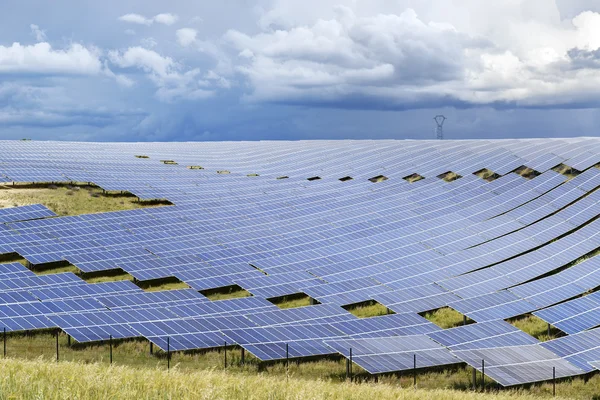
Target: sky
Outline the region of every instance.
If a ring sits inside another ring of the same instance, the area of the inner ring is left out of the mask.
[[[504,0],[495,2],[476,0],[240,0],[203,1],[109,0],[98,2],[79,0],[3,0],[0,4],[0,139],[123,141],[268,140],[331,139],[435,139],[434,115],[445,114],[444,135],[450,139],[597,136],[600,123],[600,0]]]

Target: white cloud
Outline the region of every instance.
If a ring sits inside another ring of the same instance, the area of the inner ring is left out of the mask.
[[[153,19],[149,19],[139,14],[131,13],[120,16],[118,19],[123,22],[132,23],[136,24],[149,26],[153,24],[154,20]]]
[[[151,37],[149,37],[141,39],[140,43],[141,43],[143,47],[149,48],[153,48],[157,46],[158,44],[158,43],[155,39]]]
[[[136,31],[132,29],[126,29],[124,32],[125,34],[133,36],[134,35],[136,35]]]
[[[190,46],[192,44],[196,41],[197,33],[198,32],[194,29],[190,28],[183,28],[176,31],[177,40],[180,45],[184,47]]]
[[[260,19],[261,33],[250,35],[231,29],[224,38],[237,52],[237,70],[249,80],[253,89],[249,97],[254,100],[342,107],[387,107],[396,108],[451,105],[467,106],[519,104],[530,107],[558,106],[570,103],[600,102],[600,92],[595,96],[584,88],[600,86],[600,70],[585,66],[598,65],[595,54],[576,53],[572,49],[580,49],[590,52],[600,48],[600,13],[583,12],[570,21],[562,21],[556,5],[547,0],[513,0],[509,2],[484,3],[477,0],[457,0],[455,7],[449,8],[440,0],[417,2],[398,0],[393,5],[383,0],[325,0],[311,7],[298,0],[274,0],[274,7],[265,11]],[[579,58],[577,69],[571,56]],[[353,7],[331,6],[340,3]],[[406,6],[413,4],[419,12]]]
[[[34,45],[22,45],[19,43],[13,43],[10,47],[0,46],[0,73],[23,73],[46,74],[73,74],[88,75],[99,74],[102,70],[102,64],[97,50],[88,48],[80,44],[71,44],[68,48],[60,50],[52,48],[50,44],[45,42],[41,42]]]
[[[31,33],[35,38],[37,42],[41,42],[46,41],[46,35],[45,31],[40,29],[38,25],[34,24],[30,24]]]
[[[157,15],[153,18],[156,23],[160,23],[168,26],[172,25],[178,20],[178,16],[173,14],[167,13],[162,13]]]
[[[141,25],[150,26],[156,23],[164,24],[169,26],[174,24],[178,20],[178,16],[174,14],[168,13],[163,13],[155,15],[154,17],[148,18],[142,15],[134,13],[130,13],[121,16],[117,19],[123,22],[136,24]]]
[[[169,102],[183,99],[186,100],[194,100],[206,98],[214,95],[214,90],[205,87],[199,78],[200,70],[196,68],[185,71],[182,66],[177,63],[170,57],[165,57],[154,51],[141,47],[131,47],[124,51],[110,51],[109,56],[111,63],[121,68],[134,68],[144,71],[149,79],[157,86],[156,97],[163,101]]]

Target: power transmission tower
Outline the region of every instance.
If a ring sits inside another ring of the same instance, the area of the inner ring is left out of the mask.
[[[445,116],[441,115],[437,115],[434,119],[437,125],[436,130],[436,135],[438,140],[443,140],[443,125],[446,119],[447,119]]]

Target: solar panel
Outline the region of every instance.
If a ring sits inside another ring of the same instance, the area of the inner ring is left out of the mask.
[[[507,322],[500,320],[472,324],[464,326],[427,333],[430,338],[454,351],[459,350],[500,347],[526,345],[538,343],[538,340]]]
[[[585,372],[541,346],[535,344],[517,346],[480,349],[452,351],[454,355],[478,370],[485,369],[485,374],[504,386],[510,386],[549,380],[553,379],[553,367],[556,378],[560,378],[579,375]]]
[[[415,335],[413,336],[406,336],[370,339],[345,339],[324,341],[326,344],[346,358],[350,358],[350,349],[352,349],[352,361],[370,373],[375,374],[406,370],[415,368],[414,360],[416,355],[416,368],[422,368],[459,363],[460,361],[447,350],[424,335]]]
[[[173,351],[222,346],[221,339],[240,343],[263,359],[282,359],[287,343],[291,358],[331,354],[334,350],[322,341],[362,340],[386,343],[398,354],[368,353],[363,363],[374,371],[413,367],[409,351],[421,351],[416,360],[424,366],[456,361],[441,344],[458,351],[534,345],[538,342],[501,320],[533,312],[567,332],[585,334],[600,323],[593,294],[569,301],[600,286],[596,257],[580,262],[600,246],[597,205],[600,200],[600,170],[594,167],[600,160],[600,146],[594,138],[577,139],[450,141],[331,141],[220,143],[93,143],[0,141],[0,180],[7,182],[91,182],[106,190],[127,191],[143,199],[166,199],[174,205],[63,217],[40,205],[0,209],[0,254],[19,254],[33,265],[68,261],[85,273],[122,269],[139,281],[177,277],[192,289],[147,293],[130,281],[89,284],[73,274],[36,275],[18,263],[0,264],[0,320],[13,330],[59,327],[83,342],[115,338],[146,337],[164,350],[167,338]],[[416,314],[450,306],[478,323],[445,331]],[[375,300],[397,314],[358,319],[341,307]],[[266,299],[305,293],[321,304],[283,311]],[[212,301],[197,292],[216,289],[226,291],[237,285],[252,293],[250,298]],[[573,335],[585,357],[578,365],[600,359],[593,344]],[[518,365],[546,366],[547,358],[525,352]],[[582,172],[570,178],[549,169],[562,163]],[[525,177],[513,172],[525,165],[542,173]],[[462,176],[450,182],[437,178],[450,170]],[[555,349],[561,357],[578,360],[574,353]],[[409,335],[421,348],[401,344]],[[485,168],[496,174],[483,179],[477,175]],[[159,160],[177,160],[177,165],[166,165]],[[545,377],[532,366],[532,377]],[[405,177],[425,177],[412,183]]]
[[[293,358],[332,354],[332,349],[323,344],[323,340],[345,336],[342,332],[326,324],[315,324],[313,325],[292,325],[225,330],[223,331],[229,343],[237,343],[262,361],[284,359],[288,357]],[[286,344],[288,350],[286,354]]]
[[[594,329],[592,330],[583,332],[551,340],[540,344],[543,347],[551,351],[580,368],[587,373],[593,369],[589,366],[589,361],[597,360],[600,356],[600,347],[597,342],[600,338],[600,329]]]

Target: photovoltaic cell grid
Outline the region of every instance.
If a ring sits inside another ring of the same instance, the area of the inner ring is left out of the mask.
[[[327,345],[345,357],[350,357],[350,349],[352,349],[352,361],[360,366],[371,374],[375,374],[413,369],[416,361],[416,368],[422,368],[459,363],[461,361],[453,356],[449,350],[423,335],[395,337],[371,339],[336,340],[324,341]]]
[[[19,263],[0,264],[0,321],[10,330],[58,327],[82,342],[143,336],[164,349],[168,337],[173,351],[239,344],[264,360],[283,359],[286,343],[291,358],[344,352],[343,347],[354,343],[358,362],[374,374],[412,368],[415,354],[419,368],[458,362],[452,352],[468,363],[483,354],[490,357],[490,376],[507,385],[547,379],[547,364],[556,363],[564,377],[592,369],[590,363],[600,359],[591,340],[600,321],[594,294],[577,298],[599,285],[597,257],[587,259],[600,245],[598,214],[600,141],[592,138],[480,141],[353,141],[141,144],[0,141],[0,175],[3,182],[90,182],[110,191],[128,191],[142,199],[168,199],[174,206],[61,217],[41,205],[0,209],[0,254],[21,254],[31,265],[69,261],[85,273],[122,269],[140,281],[176,277],[192,289],[147,294],[131,281],[89,284],[72,274],[37,276]],[[532,312],[571,335],[541,344],[502,320]],[[449,306],[478,322],[444,331],[417,314]],[[375,300],[397,314],[359,319],[341,307]],[[254,296],[246,299],[211,301],[196,291],[226,288],[236,284]],[[306,294],[323,304],[282,311],[265,299]],[[513,360],[523,370],[512,377],[498,355],[519,348],[527,350]],[[551,169],[562,163],[578,170],[571,180]],[[500,176],[490,183],[472,174],[485,167]],[[513,172],[524,165],[541,173],[529,179]],[[436,176],[451,170],[463,177],[447,183]],[[415,174],[426,178],[413,183],[401,179]],[[390,179],[376,183],[369,179],[379,175]],[[175,160],[178,165],[166,165],[159,160]]]
[[[454,355],[479,371],[485,368],[485,374],[504,386],[510,386],[553,379],[554,374],[558,378],[583,374],[582,370],[548,350],[538,345],[528,345],[526,346],[519,346],[453,351]]]

